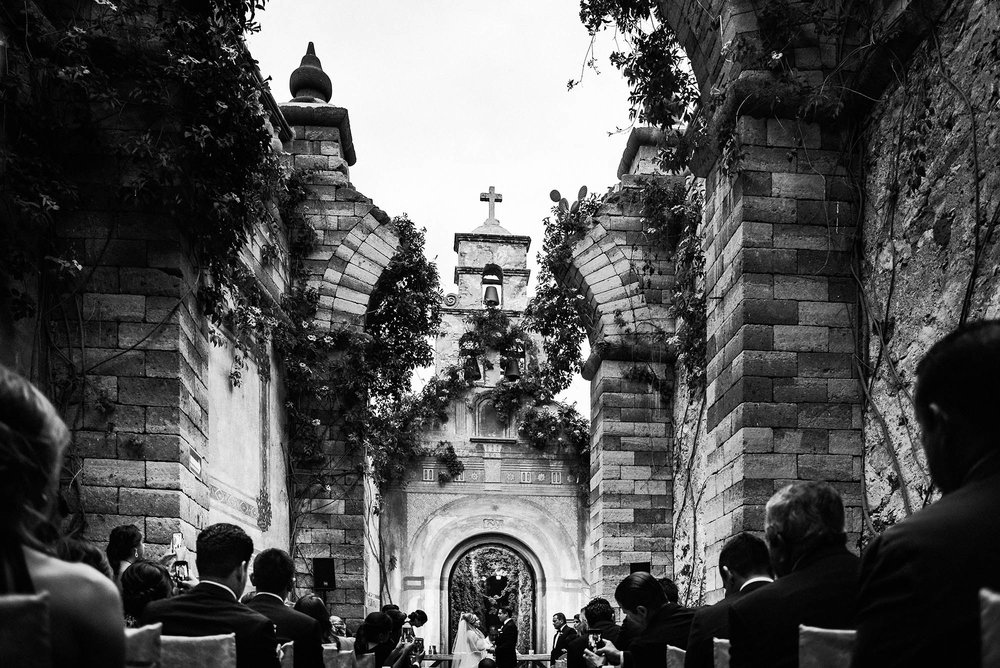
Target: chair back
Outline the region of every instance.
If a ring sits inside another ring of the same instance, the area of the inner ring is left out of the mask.
[[[294,664],[294,643],[292,640],[281,645],[280,650],[280,664],[281,668],[293,668]]]
[[[236,668],[236,651],[235,634],[218,635],[197,637],[161,636],[161,668]]]
[[[356,659],[355,664],[356,668],[377,668],[375,664],[375,655],[372,653],[368,653],[358,657],[352,652],[351,653]]]
[[[674,646],[668,645],[666,651],[666,664],[667,668],[684,668],[686,651],[682,649]]]
[[[39,594],[29,595],[12,594],[0,596],[0,655],[3,659],[3,668],[52,668],[52,657],[48,595],[45,591]]]
[[[340,650],[346,651],[349,650],[354,650],[355,646],[355,638],[351,637],[346,637],[338,636],[337,639],[340,646]]]
[[[713,638],[713,662],[714,668],[729,668],[730,656],[730,640],[727,639]]]
[[[125,628],[126,668],[160,668],[162,651],[161,640],[162,622],[133,629]]]
[[[995,592],[984,588],[979,591],[980,603],[981,647],[981,666],[993,666],[1000,665],[1000,593]]]
[[[799,668],[850,668],[852,654],[856,641],[856,631],[852,630],[828,629],[799,625]]]
[[[365,655],[359,660],[353,651],[341,650],[337,650],[335,644],[323,645],[323,658],[324,668],[356,668],[362,661],[367,660],[366,666],[374,667],[374,654]]]

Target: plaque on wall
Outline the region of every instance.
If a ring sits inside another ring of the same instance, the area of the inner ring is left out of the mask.
[[[408,576],[407,577],[403,577],[402,586],[404,590],[422,590],[424,587],[424,577]]]

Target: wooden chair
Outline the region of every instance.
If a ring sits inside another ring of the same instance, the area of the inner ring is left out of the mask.
[[[48,594],[44,592],[36,595],[8,595],[0,596],[0,652],[3,668],[52,668],[52,658]]]
[[[280,646],[280,664],[281,668],[293,668],[294,664],[294,641],[290,641]]]
[[[730,654],[730,641],[727,639],[713,638],[713,662],[714,668],[729,668]]]
[[[981,647],[981,666],[995,666],[1000,665],[1000,594],[984,588],[979,591],[980,605]]]
[[[162,636],[161,668],[236,668],[236,651],[235,634],[218,635],[197,637]]]
[[[850,668],[851,658],[856,641],[856,631],[852,630],[828,629],[799,625],[799,668]]]
[[[125,668],[160,668],[161,663],[162,647],[161,638],[162,622],[135,629],[125,629],[126,653]]]
[[[677,647],[668,645],[666,652],[666,664],[667,668],[684,668],[686,651]]]

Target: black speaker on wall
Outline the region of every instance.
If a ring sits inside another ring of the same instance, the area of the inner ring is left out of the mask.
[[[632,562],[630,565],[630,573],[641,572],[651,572],[651,562]]]
[[[313,589],[317,591],[326,591],[336,589],[335,563],[335,559],[331,558],[313,558],[312,562],[314,581]]]

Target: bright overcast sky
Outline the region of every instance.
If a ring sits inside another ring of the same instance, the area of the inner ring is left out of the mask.
[[[259,18],[263,31],[248,38],[250,48],[279,103],[289,99],[288,79],[311,40],[333,84],[333,104],[348,108],[358,161],[351,169],[351,183],[392,217],[406,212],[418,226],[427,228],[427,255],[437,262],[445,292],[453,290],[454,233],[471,231],[487,218],[487,207],[478,197],[493,184],[504,199],[497,207],[497,219],[512,233],[532,236],[530,267],[537,270],[533,255],[540,249],[544,219],[551,206],[548,193],[555,187],[572,200],[581,184],[600,194],[617,182],[616,173],[628,133],[608,134],[628,125],[627,86],[618,72],[603,57],[600,76],[588,70],[581,85],[567,92],[567,80],[579,78],[590,40],[578,17],[579,3],[574,0],[506,0],[497,3],[478,0],[270,0]],[[588,403],[585,385],[578,382],[568,395],[586,415]],[[611,44],[606,35],[599,45],[599,55],[606,56]]]

